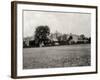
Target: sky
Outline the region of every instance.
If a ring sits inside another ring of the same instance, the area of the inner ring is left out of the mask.
[[[70,34],[70,33],[78,35],[83,34],[87,37],[90,37],[91,35],[91,14],[87,13],[76,13],[72,12],[74,13],[67,12],[69,13],[65,12],[55,12],[39,11],[23,11],[23,31],[24,37],[26,37],[33,36],[35,31],[36,27],[41,25],[45,25],[49,26],[50,30],[51,33],[55,33],[56,31],[61,33]]]

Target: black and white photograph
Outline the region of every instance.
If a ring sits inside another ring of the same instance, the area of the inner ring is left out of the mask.
[[[91,14],[87,13],[77,13],[71,12],[73,13],[67,12],[57,12],[39,11],[33,11],[25,10],[27,11],[23,11],[23,49],[23,68],[25,69],[44,68],[48,68],[65,67],[69,67],[86,66],[90,66],[91,64]]]
[[[97,6],[78,5],[62,4],[45,3],[31,2],[25,2],[16,1],[12,2],[12,57],[11,55],[12,61],[12,77],[14,78],[35,77],[56,76],[80,74],[86,74],[97,73]]]

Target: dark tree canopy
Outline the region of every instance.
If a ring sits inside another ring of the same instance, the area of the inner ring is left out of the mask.
[[[85,39],[85,35],[83,34],[80,35],[80,36],[83,41]]]
[[[48,26],[46,26],[40,25],[42,26],[38,26],[35,31],[35,42],[38,47],[42,42],[44,44],[49,40],[48,37],[50,33],[50,30]]]

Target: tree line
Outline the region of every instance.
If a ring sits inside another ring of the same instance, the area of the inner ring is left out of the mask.
[[[24,41],[23,42],[23,47],[36,47],[51,46],[64,45],[75,44],[90,43],[91,42],[91,38],[89,37],[90,38],[85,37],[85,35],[84,34],[80,35],[79,39],[80,38],[81,39],[76,42],[73,40],[73,35],[68,36],[67,34],[59,35],[59,37],[57,33],[55,33],[55,34],[57,40],[53,40],[53,38],[54,34],[52,34],[50,33],[50,29],[46,24],[45,26],[41,25],[37,27],[36,27],[35,31],[34,40],[29,40],[28,46],[26,43],[27,41],[28,40]]]

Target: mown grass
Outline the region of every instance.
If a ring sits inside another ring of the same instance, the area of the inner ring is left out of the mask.
[[[90,60],[91,56],[90,49],[90,44],[82,44],[80,45],[70,45],[53,47],[49,47],[35,48],[24,48],[23,51],[23,68],[26,69],[42,68],[50,68],[65,67],[69,67],[84,66],[90,66],[91,64],[91,58]]]

